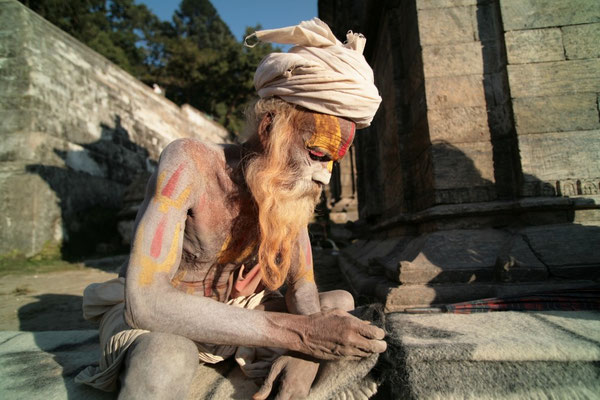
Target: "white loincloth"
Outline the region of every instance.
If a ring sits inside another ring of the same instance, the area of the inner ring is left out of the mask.
[[[137,337],[150,331],[139,329],[133,329],[124,321],[125,278],[116,278],[106,282],[93,284],[85,288],[83,300],[83,312],[85,320],[100,321],[99,335],[102,352],[98,366],[89,366],[76,376],[75,381],[79,383],[83,383],[104,391],[114,391],[117,387],[117,382],[127,351]],[[222,361],[235,354],[235,358],[246,376],[252,378],[259,378],[267,376],[273,361],[286,350],[273,348],[254,348],[196,343],[199,351],[199,360],[204,363],[214,364]],[[281,296],[280,292],[268,292],[263,291],[246,296],[242,296],[229,300],[226,304],[242,308],[253,309],[268,300]]]

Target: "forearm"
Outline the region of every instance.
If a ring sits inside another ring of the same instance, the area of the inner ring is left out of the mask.
[[[289,286],[285,299],[288,311],[293,314],[310,315],[321,311],[318,290],[314,282],[300,282]]]
[[[301,337],[308,318],[304,316],[244,309],[221,303],[211,299],[187,294],[169,287],[159,289],[155,287],[152,292],[142,289],[128,290],[126,302],[126,320],[132,327],[181,335],[197,342],[240,346],[277,347],[296,351],[300,350]]]

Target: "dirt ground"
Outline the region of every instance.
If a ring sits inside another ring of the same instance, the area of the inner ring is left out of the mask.
[[[117,276],[117,272],[124,258],[119,256],[114,258],[85,263],[90,266],[77,270],[25,275],[6,275],[0,279],[0,330],[23,331],[71,330],[86,329],[95,329],[95,325],[83,319],[81,306],[83,289],[91,283],[107,281]],[[328,251],[314,249],[315,277],[320,290],[348,289],[337,267],[335,255]]]
[[[87,267],[77,270],[54,272],[26,275],[8,275],[0,278],[0,330],[26,331],[93,329],[94,325],[84,320],[81,313],[82,294],[85,287],[91,283],[105,281],[116,277],[118,265],[111,268],[102,269],[91,267]]]

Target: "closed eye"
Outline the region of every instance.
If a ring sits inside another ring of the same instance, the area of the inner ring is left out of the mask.
[[[313,149],[308,149],[310,158],[315,161],[323,162],[327,162],[331,161],[331,157],[327,154]]]

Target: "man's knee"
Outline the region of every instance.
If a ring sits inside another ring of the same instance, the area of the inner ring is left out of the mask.
[[[341,309],[345,311],[350,311],[355,308],[353,296],[348,292],[344,290],[334,290],[332,291],[320,293],[320,302],[322,308],[336,308]]]
[[[152,332],[141,335],[136,340],[128,352],[125,368],[122,378],[122,387],[119,399],[140,398],[180,398],[186,395],[199,363],[198,358],[198,350],[194,342],[181,336],[164,333]]]
[[[167,364],[170,368],[181,367],[198,364],[198,350],[193,341],[182,336],[165,333],[155,332],[150,332],[137,338],[131,350],[130,357],[135,356],[142,356],[148,364],[154,364],[158,363],[164,366]]]

